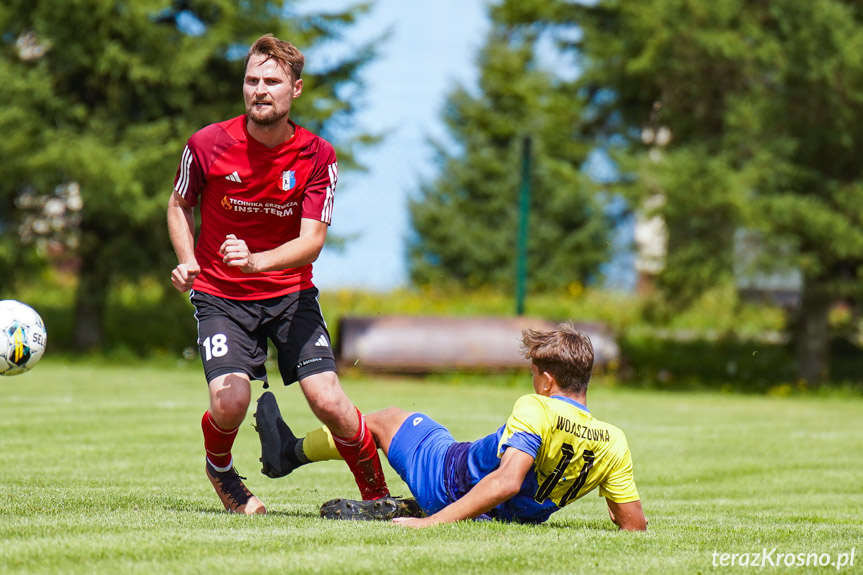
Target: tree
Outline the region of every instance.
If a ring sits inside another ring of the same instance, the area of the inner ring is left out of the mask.
[[[863,272],[863,118],[863,6],[850,0],[799,2],[795,0],[647,0],[635,3],[606,0],[593,3],[553,2],[546,15],[551,22],[579,22],[584,35],[570,46],[584,57],[583,86],[590,94],[599,134],[615,147],[624,178],[617,187],[637,205],[657,193],[665,197],[657,211],[666,219],[669,254],[659,283],[667,300],[684,305],[709,286],[733,277],[735,233],[743,228],[759,238],[765,257],[759,262],[781,270],[798,269],[803,277],[802,302],[793,321],[799,377],[814,384],[828,377],[828,311],[837,297],[860,301]],[[658,148],[653,137],[662,128],[672,135],[669,144]]]
[[[579,170],[592,146],[582,133],[582,99],[572,85],[540,61],[540,42],[555,31],[532,23],[511,24],[506,11],[541,6],[542,2],[506,1],[491,9],[493,26],[479,58],[479,92],[475,94],[460,86],[449,96],[443,119],[454,143],[434,143],[440,171],[435,180],[421,184],[420,196],[409,205],[414,235],[410,249],[410,274],[416,284],[438,283],[440,279],[469,286],[513,286],[516,276],[515,268],[522,140],[525,135],[531,137],[534,160],[531,178],[532,202],[528,253],[530,286],[535,289],[551,289],[591,280],[608,256],[609,221],[589,179]]]
[[[175,0],[167,9],[165,0],[124,1],[106,0],[7,0],[0,9],[0,98],[4,103],[0,116],[0,156],[0,287],[24,280],[27,269],[35,269],[47,250],[71,252],[79,262],[75,325],[77,346],[87,349],[101,345],[102,316],[110,289],[120,281],[153,274],[166,277],[174,262],[164,222],[167,199],[185,139],[202,126],[243,113],[241,85],[245,52],[253,40],[266,31],[290,40],[306,52],[337,37],[370,7],[365,3],[340,13],[298,16],[291,1]],[[344,127],[353,114],[353,100],[340,97],[344,91],[358,86],[357,71],[375,55],[368,44],[326,68],[315,66],[305,75],[305,95],[293,112],[298,122],[328,138],[330,130]],[[46,198],[67,198],[69,189],[78,190],[78,210],[53,202],[54,207],[74,218],[45,220],[45,213],[27,215],[27,207],[46,208]],[[35,222],[47,233],[70,225],[65,234],[43,237],[44,242],[25,245],[19,233]],[[342,163],[350,163],[352,142],[340,148]]]

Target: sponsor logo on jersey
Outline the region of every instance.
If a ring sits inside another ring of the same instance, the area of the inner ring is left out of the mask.
[[[220,203],[225,210],[231,210],[240,213],[265,214],[280,217],[288,217],[294,215],[294,208],[299,206],[298,202],[293,201],[282,204],[278,204],[267,202],[248,201],[224,196]]]
[[[293,189],[296,184],[295,171],[291,170],[290,171],[286,171],[281,174],[282,181],[281,186],[282,190],[287,191]]]

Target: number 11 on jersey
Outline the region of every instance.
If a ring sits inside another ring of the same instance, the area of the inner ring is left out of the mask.
[[[571,444],[565,443],[561,447],[562,455],[555,468],[546,478],[539,487],[534,497],[535,502],[541,503],[547,499],[564,476],[575,454],[575,450]],[[587,474],[593,466],[595,458],[594,452],[590,450],[584,450],[582,456],[584,463],[573,483],[563,496],[558,504],[561,508],[576,497],[579,491],[584,485],[587,479]]]

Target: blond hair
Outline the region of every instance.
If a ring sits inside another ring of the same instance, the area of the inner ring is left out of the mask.
[[[278,63],[285,71],[290,73],[292,81],[296,81],[300,79],[304,65],[304,55],[294,46],[289,42],[280,40],[271,34],[265,34],[256,40],[250,48],[245,60],[244,66],[247,67],[251,57],[255,55],[262,55]]]
[[[528,329],[523,330],[521,351],[526,359],[530,359],[540,372],[547,372],[553,376],[562,390],[574,393],[582,393],[586,391],[591,376],[594,359],[594,351],[589,336],[578,331],[570,321],[559,325],[557,330],[543,331]]]

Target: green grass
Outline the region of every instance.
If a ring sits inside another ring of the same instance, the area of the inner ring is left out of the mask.
[[[317,517],[318,506],[330,497],[357,496],[351,477],[341,461],[306,466],[285,479],[271,480],[258,473],[256,434],[244,424],[235,449],[236,462],[251,489],[268,505],[269,515],[249,518],[224,514],[204,474],[199,421],[207,400],[199,364],[159,362],[122,366],[59,363],[50,357],[26,375],[0,379],[0,573],[204,573],[700,573],[730,570],[713,566],[713,553],[744,553],[776,548],[776,553],[844,553],[856,549],[855,566],[841,572],[863,572],[863,401],[858,397],[773,397],[628,389],[596,383],[588,398],[595,415],[625,429],[634,458],[636,479],[651,526],[646,534],[618,533],[608,519],[603,500],[592,494],[566,508],[541,527],[467,522],[417,532],[383,523],[329,522]],[[455,376],[402,379],[349,375],[343,378],[345,389],[365,412],[393,404],[424,411],[450,427],[458,440],[473,439],[492,431],[504,421],[515,398],[529,390],[528,378]],[[273,385],[284,412],[300,431],[316,424],[298,389]],[[408,492],[389,467],[385,467],[393,492]],[[833,567],[778,569],[768,571],[835,572]]]

